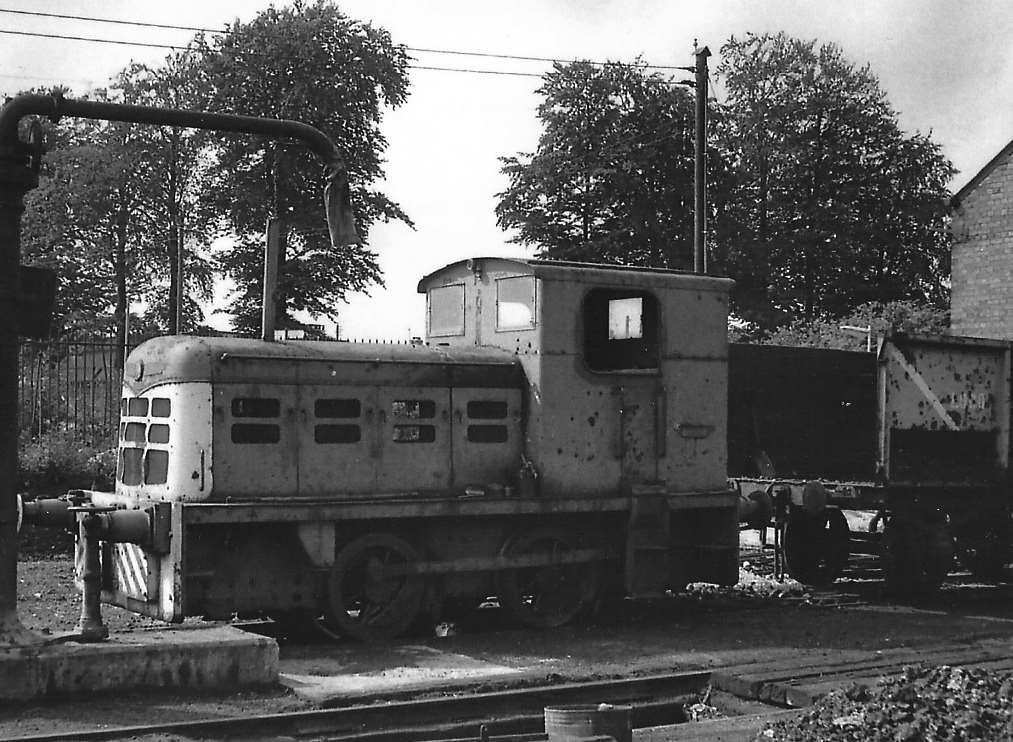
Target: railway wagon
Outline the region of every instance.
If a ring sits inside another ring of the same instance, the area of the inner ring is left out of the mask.
[[[473,606],[493,595],[517,621],[533,627],[558,626],[589,610],[605,595],[656,596],[696,581],[730,584],[737,582],[737,496],[726,480],[727,279],[677,272],[479,257],[447,266],[423,278],[417,289],[428,297],[425,343],[400,345],[173,336],[147,341],[126,360],[115,493],[85,492],[90,508],[111,509],[98,533],[102,601],[168,621],[253,615],[316,620],[335,632],[364,640],[394,636],[450,607]],[[132,518],[141,528],[116,527]]]
[[[1011,539],[1009,463],[1010,439],[1010,342],[958,337],[896,335],[882,340],[876,353],[732,344],[729,351],[729,474],[746,490],[767,492],[774,500],[778,530],[789,573],[806,583],[831,582],[841,572],[851,552],[879,554],[889,588],[901,593],[937,588],[953,564],[954,549],[965,567],[981,578],[998,579],[1010,557]],[[844,515],[844,510],[876,510],[869,533],[851,533]]]

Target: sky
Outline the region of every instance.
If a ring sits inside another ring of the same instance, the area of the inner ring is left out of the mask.
[[[720,64],[720,47],[730,36],[781,31],[800,38],[837,43],[853,63],[871,65],[906,131],[930,133],[959,172],[950,186],[958,190],[1013,138],[1013,3],[1009,0],[652,0],[517,0],[493,3],[476,0],[341,0],[337,4],[346,15],[387,28],[395,41],[411,48],[553,58],[630,61],[639,56],[654,65],[692,65],[694,40],[712,49],[711,69]],[[385,181],[378,186],[405,209],[415,223],[415,230],[400,224],[376,225],[370,235],[370,248],[377,252],[385,283],[337,308],[341,337],[402,340],[424,333],[424,301],[415,291],[420,277],[448,263],[472,256],[530,256],[530,249],[511,243],[494,219],[495,195],[507,187],[497,158],[534,150],[538,137],[538,77],[412,69],[410,95],[404,106],[386,113],[382,127],[389,142]],[[132,60],[157,64],[168,49],[20,35],[10,31],[98,38],[138,43],[184,45],[192,32],[16,14],[12,10],[218,29],[237,19],[248,20],[268,4],[244,0],[0,0],[0,92],[61,83],[78,93],[103,84]],[[541,74],[550,67],[547,63],[413,51],[414,66]]]

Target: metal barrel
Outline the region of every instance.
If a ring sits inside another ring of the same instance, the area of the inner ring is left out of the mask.
[[[632,742],[631,707],[627,705],[593,704],[581,704],[579,705],[549,706],[544,708],[545,731],[549,742],[571,742],[606,737],[610,737],[618,742]]]

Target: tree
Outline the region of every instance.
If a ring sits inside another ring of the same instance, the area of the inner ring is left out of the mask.
[[[892,333],[941,335],[948,333],[949,321],[948,309],[910,300],[898,300],[889,302],[869,302],[858,307],[838,319],[829,318],[812,321],[801,319],[775,329],[759,338],[748,333],[737,334],[732,339],[736,341],[758,341],[763,344],[855,350],[865,350],[868,342],[874,349],[878,339]],[[869,328],[867,336],[853,328]]]
[[[536,112],[544,127],[535,152],[501,158],[502,172],[509,178],[509,187],[498,195],[497,218],[499,226],[517,231],[510,240],[537,248],[541,257],[560,259],[680,268],[692,266],[694,106],[691,94],[656,74],[650,74],[640,60],[632,65],[611,63],[601,66],[586,62],[555,64],[538,91],[544,97]]]
[[[29,126],[38,125],[43,129],[47,152],[42,158],[38,187],[28,192],[25,198],[25,210],[21,221],[22,263],[30,265],[40,265],[53,269],[59,277],[52,334],[57,335],[97,329],[102,322],[97,320],[109,307],[109,288],[92,251],[85,248],[90,242],[84,239],[85,231],[75,218],[76,199],[71,198],[69,183],[73,157],[66,152],[77,145],[76,127],[58,126],[45,119],[26,119],[21,122],[21,139],[26,140]],[[25,94],[47,94],[51,91],[35,90],[21,91]],[[53,93],[64,93],[67,89],[56,89]]]
[[[64,332],[105,330],[114,325],[121,348],[125,339],[127,309],[138,288],[148,286],[157,274],[157,263],[150,259],[148,234],[139,228],[138,215],[146,184],[153,179],[145,141],[130,124],[70,119],[60,125],[64,130],[57,139],[59,146],[46,157],[46,172],[38,188],[27,195],[23,235],[26,259],[56,268],[60,279],[58,311]],[[106,91],[96,91],[95,98],[107,99]]]
[[[224,112],[299,120],[323,130],[341,149],[349,170],[358,229],[364,241],[376,220],[412,222],[397,204],[370,186],[383,175],[381,155],[387,144],[379,128],[384,108],[399,106],[407,98],[407,53],[379,28],[347,18],[329,0],[297,1],[290,8],[269,8],[247,23],[236,22],[229,31],[205,47],[204,64],[215,107]],[[216,203],[234,237],[234,245],[220,255],[220,268],[237,283],[237,295],[231,307],[238,329],[249,332],[259,326],[264,232],[269,215],[283,220],[276,311],[280,327],[292,311],[303,310],[326,316],[347,293],[382,281],[375,254],[363,246],[331,247],[321,204],[324,182],[321,163],[302,146],[289,143],[228,137],[216,149]]]
[[[722,61],[716,70],[726,89],[726,112],[716,135],[736,178],[733,196],[716,224],[715,262],[737,281],[733,307],[739,315],[768,328],[799,317],[812,321],[825,314],[838,316],[865,302],[907,299],[945,304],[949,269],[946,184],[954,169],[927,135],[906,136],[870,68],[853,66],[836,45],[796,40],[782,33],[731,38],[721,49]]]
[[[213,164],[207,155],[211,140],[209,132],[185,128],[144,126],[136,133],[146,141],[146,153],[151,163],[152,181],[145,190],[140,215],[147,233],[154,242],[160,268],[159,277],[145,297],[161,328],[172,334],[195,328],[204,320],[200,304],[211,300],[213,281],[212,266],[207,254],[218,229],[219,217],[212,205],[208,185]],[[116,86],[127,103],[175,109],[207,110],[210,94],[199,56],[190,49],[172,54],[157,68],[133,64],[116,77]]]

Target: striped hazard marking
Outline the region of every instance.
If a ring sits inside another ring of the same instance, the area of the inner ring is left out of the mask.
[[[146,601],[148,597],[148,563],[143,548],[135,544],[127,543],[114,543],[112,552],[113,572],[115,586],[127,596]]]

